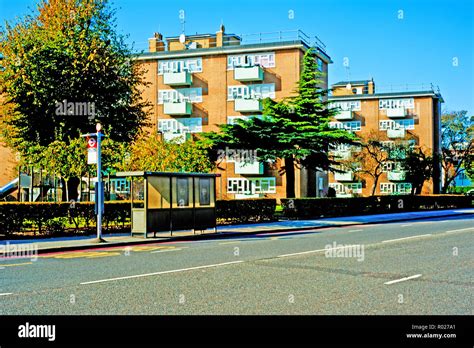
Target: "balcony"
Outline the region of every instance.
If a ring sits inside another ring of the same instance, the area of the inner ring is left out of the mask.
[[[192,134],[187,132],[181,133],[170,133],[166,132],[168,133],[163,133],[163,139],[166,143],[167,142],[173,141],[179,144],[181,144],[190,139],[192,139]]]
[[[243,162],[237,162],[236,160],[235,165],[235,173],[238,174],[260,174],[260,175],[264,173],[264,167],[262,162],[255,161],[251,162],[247,162],[241,161]]]
[[[339,159],[346,160],[350,159],[352,155],[351,151],[336,151],[332,152],[332,154]]]
[[[262,104],[261,100],[257,99],[236,99],[234,102],[234,110],[240,112],[261,112],[262,110]]]
[[[405,129],[389,129],[388,128],[387,133],[388,138],[404,138],[405,136]]]
[[[395,108],[393,109],[387,109],[386,111],[387,117],[392,118],[404,118],[406,115],[407,114],[405,108]]]
[[[183,72],[172,72],[164,73],[163,76],[163,80],[164,84],[171,86],[188,86],[192,84],[192,75],[190,72],[186,71],[181,71]]]
[[[191,115],[192,111],[192,106],[191,102],[187,101],[183,101],[179,102],[165,102],[164,105],[164,113],[168,115]]]
[[[388,180],[393,181],[401,181],[405,180],[405,171],[389,171],[387,174],[387,176]]]
[[[352,120],[353,118],[353,112],[350,110],[341,110],[335,117],[336,120]]]
[[[244,82],[259,81],[263,81],[264,77],[264,71],[262,67],[258,66],[250,66],[246,67],[235,67],[234,70],[234,79],[238,81]]]
[[[340,173],[336,173],[334,174],[336,182],[337,181],[353,181],[354,175],[355,174],[351,171],[347,171],[347,172]]]

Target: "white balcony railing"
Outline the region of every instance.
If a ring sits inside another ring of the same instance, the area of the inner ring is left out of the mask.
[[[387,133],[388,138],[404,138],[405,136],[405,129],[389,129],[388,128]]]
[[[335,117],[336,120],[352,120],[353,118],[353,112],[350,110],[341,110]]]
[[[388,180],[393,181],[401,181],[405,180],[406,175],[405,171],[389,171],[387,174]]]
[[[354,175],[355,174],[351,171],[346,171],[348,172],[339,173],[335,173],[335,180],[338,181],[353,181]]]
[[[246,82],[255,81],[263,81],[264,77],[264,71],[262,67],[258,66],[249,66],[245,67],[235,67],[234,70],[234,79],[238,81]]]
[[[263,163],[258,161],[248,162],[247,163],[243,161],[239,162],[235,161],[235,173],[238,174],[258,174],[260,175],[264,173]]]
[[[234,103],[234,107],[235,111],[242,112],[261,112],[262,110],[262,104],[261,100],[257,99],[235,99]]]
[[[164,105],[164,113],[168,115],[191,115],[192,111],[192,103],[188,101],[182,101],[180,102],[165,102]]]
[[[394,108],[392,109],[387,109],[386,111],[387,117],[394,118],[402,118],[406,116],[406,109],[404,108]]]
[[[171,86],[184,86],[182,85],[188,86],[192,84],[192,75],[190,72],[186,71],[181,71],[183,72],[168,72],[163,74],[163,80],[164,84]]]

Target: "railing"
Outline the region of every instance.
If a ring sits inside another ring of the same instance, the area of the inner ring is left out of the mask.
[[[239,35],[242,44],[265,43],[291,41],[301,40],[307,45],[316,47],[325,52],[326,52],[326,45],[316,36],[309,36],[301,30],[288,30],[284,31],[268,32],[263,32],[247,34],[243,34]]]
[[[431,83],[420,83],[418,84],[399,84],[379,85],[375,85],[375,93],[391,93],[404,92],[425,91],[430,91],[437,94],[441,93],[439,88],[440,87]],[[364,87],[362,96],[363,95],[368,93],[368,87]],[[329,89],[328,97],[333,97],[333,91]],[[354,94],[353,96],[355,97],[362,94]]]
[[[263,32],[237,35],[225,34],[224,39],[224,45],[243,44],[269,43],[289,41],[295,41],[299,40],[303,42],[308,46],[317,48],[326,53],[326,46],[318,36],[310,36],[298,29],[294,30],[289,30],[269,32]],[[148,51],[148,42],[143,41],[134,43],[134,51]],[[165,44],[166,50],[168,45],[166,39],[160,41]],[[216,43],[211,43],[208,47],[216,47]]]

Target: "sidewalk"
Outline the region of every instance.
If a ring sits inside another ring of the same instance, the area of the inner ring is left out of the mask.
[[[216,234],[213,230],[202,232],[182,231],[173,232],[172,238],[169,232],[157,233],[155,238],[151,233],[147,239],[136,237],[132,237],[128,234],[119,234],[103,235],[108,243],[94,243],[95,236],[73,237],[64,237],[44,239],[14,240],[6,240],[0,241],[0,257],[6,257],[13,253],[13,249],[19,250],[23,249],[38,250],[38,253],[43,253],[111,247],[115,247],[160,242],[202,240],[206,239],[225,238],[266,233],[277,233],[334,227],[340,227],[365,224],[377,224],[391,222],[466,215],[464,216],[474,218],[474,209],[457,209],[453,210],[444,210],[387,214],[329,218],[312,220],[291,220],[263,223],[240,225],[218,226]]]

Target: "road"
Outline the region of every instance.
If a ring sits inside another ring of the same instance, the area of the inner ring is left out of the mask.
[[[321,229],[308,231],[267,234],[236,238],[187,242],[161,243],[130,247],[109,248],[39,255],[37,259],[4,259],[0,261],[0,314],[253,314],[465,314],[474,315],[474,216],[467,215],[458,217]]]

